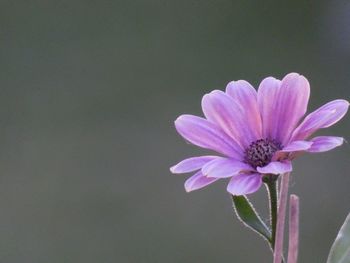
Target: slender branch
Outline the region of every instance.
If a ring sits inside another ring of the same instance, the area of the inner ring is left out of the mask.
[[[283,256],[283,244],[284,236],[285,218],[287,202],[288,193],[289,177],[290,173],[285,173],[287,174],[282,175],[281,186],[279,198],[279,202],[277,219],[276,234],[274,254],[274,263],[281,263]]]
[[[288,259],[288,263],[297,263],[298,254],[299,232],[299,197],[295,195],[291,195],[290,198],[290,202],[289,223],[289,240]]]

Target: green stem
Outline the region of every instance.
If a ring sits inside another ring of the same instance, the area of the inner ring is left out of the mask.
[[[272,235],[271,238],[271,245],[274,249],[275,243],[276,230],[277,220],[277,198],[278,200],[277,191],[277,181],[275,180],[270,180],[267,183],[266,182],[268,190],[269,198],[270,204],[269,202],[270,208],[270,212],[271,232]]]
[[[269,203],[270,219],[271,237],[270,244],[272,251],[274,251],[276,235],[277,219],[278,198],[278,192],[277,181],[278,177],[279,176],[270,174],[271,175],[266,175],[263,177],[263,181],[266,185],[269,197]],[[286,262],[285,261],[283,257],[282,259],[282,263]]]

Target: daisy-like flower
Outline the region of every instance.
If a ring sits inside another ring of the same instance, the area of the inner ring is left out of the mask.
[[[187,192],[202,188],[222,178],[231,178],[226,190],[233,195],[243,195],[253,193],[261,187],[263,175],[282,174],[292,171],[291,160],[303,152],[315,153],[328,151],[342,144],[344,138],[331,136],[320,136],[309,139],[317,130],[331,126],[340,120],[347,112],[349,105],[348,101],[339,99],[329,102],[308,115],[301,121],[306,112],[310,93],[309,81],[303,76],[296,73],[290,73],[281,80],[270,77],[265,78],[260,84],[257,92],[247,81],[242,80],[229,82],[225,91],[215,90],[203,96],[202,101],[202,108],[205,118],[191,115],[182,115],[174,122],[178,133],[189,142],[199,147],[215,151],[219,154],[215,156],[211,155],[187,158],[169,169],[175,174],[197,172],[185,182],[185,188]]]

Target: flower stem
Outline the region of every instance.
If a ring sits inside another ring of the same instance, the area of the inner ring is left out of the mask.
[[[276,233],[274,251],[274,263],[281,263],[283,256],[283,246],[284,236],[285,220],[287,201],[288,193],[289,177],[290,173],[284,173],[286,174],[282,175],[281,186],[279,197],[279,201],[277,219]]]
[[[288,263],[297,263],[298,254],[299,232],[299,200],[298,196],[294,195],[290,195],[290,202],[289,223],[289,240],[288,259]]]
[[[266,185],[268,190],[270,211],[271,232],[271,247],[274,248],[275,244],[276,227],[277,219],[277,203],[278,199],[277,190],[277,181],[276,179],[271,177],[273,175],[269,175],[269,179],[266,180]]]

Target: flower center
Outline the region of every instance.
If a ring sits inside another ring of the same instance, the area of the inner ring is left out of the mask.
[[[252,142],[249,146],[245,151],[245,156],[244,161],[249,164],[250,164],[253,168],[266,166],[271,160],[275,152],[282,149],[282,145],[278,141],[271,139],[259,139],[259,140]]]

